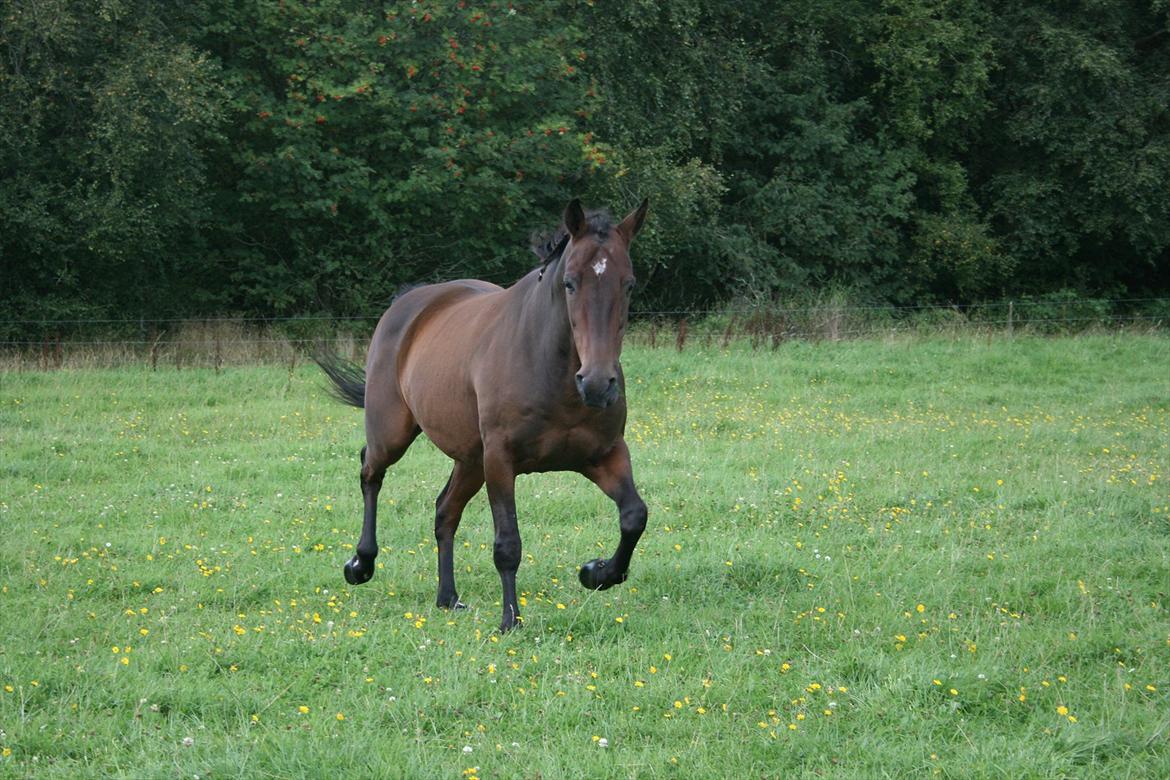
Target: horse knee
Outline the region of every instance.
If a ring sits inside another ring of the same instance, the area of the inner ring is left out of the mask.
[[[620,516],[620,529],[623,534],[641,534],[644,530],[647,523],[648,511],[644,502],[639,498],[622,509]]]
[[[514,572],[518,569],[521,557],[521,541],[518,535],[512,536],[497,536],[494,544],[493,557],[497,570]]]
[[[434,531],[435,537],[437,541],[441,542],[453,540],[455,533],[454,517],[449,512],[437,507],[435,516]]]

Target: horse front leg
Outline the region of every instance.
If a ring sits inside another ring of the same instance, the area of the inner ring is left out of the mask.
[[[504,633],[514,628],[521,622],[516,592],[516,574],[521,560],[522,548],[517,522],[514,493],[515,483],[515,473],[510,463],[502,459],[488,457],[485,461],[485,478],[495,532],[493,559],[501,580],[502,592],[502,616],[499,630]]]
[[[599,463],[582,470],[582,474],[592,481],[618,505],[621,537],[617,549],[610,559],[594,559],[584,564],[579,571],[579,580],[585,588],[592,590],[603,590],[626,581],[633,552],[645,528],[647,520],[647,508],[637,491],[633,478],[629,452],[624,440],[619,440],[618,444]]]

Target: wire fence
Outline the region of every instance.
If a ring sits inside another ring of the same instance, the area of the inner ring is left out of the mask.
[[[971,334],[1073,334],[1088,331],[1164,331],[1170,323],[1170,298],[1084,299],[1079,298],[1008,301],[964,306],[929,305],[848,305],[832,300],[797,306],[744,303],[717,308],[640,310],[631,312],[627,344],[680,350],[741,345],[755,349],[774,349],[789,341],[828,341],[908,335]],[[0,352],[0,369],[27,370],[143,364],[176,369],[254,364],[287,364],[291,372],[315,350],[325,349],[360,361],[379,314],[344,316],[315,315],[290,317],[254,316],[199,318],[146,318],[0,319]]]

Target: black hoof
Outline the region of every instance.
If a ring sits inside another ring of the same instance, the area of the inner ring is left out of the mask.
[[[585,563],[579,571],[579,580],[586,589],[593,590],[604,590],[625,581],[627,574],[614,575],[607,567],[608,561],[598,558]]]
[[[367,582],[372,578],[374,568],[373,561],[364,562],[356,555],[344,565],[343,570],[345,580],[352,585],[358,585]]]
[[[469,609],[467,605],[461,601],[460,601],[457,596],[449,599],[439,598],[436,603],[439,608],[454,610],[464,610]]]
[[[500,634],[504,634],[521,626],[523,621],[521,615],[511,609],[505,609],[499,629]]]

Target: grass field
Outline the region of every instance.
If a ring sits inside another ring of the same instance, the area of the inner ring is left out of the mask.
[[[613,505],[580,476],[556,474],[520,478],[517,500],[525,555],[519,574],[525,625],[498,637],[499,582],[491,560],[491,520],[482,493],[469,505],[456,545],[456,571],[467,612],[434,608],[433,501],[450,471],[444,457],[422,439],[391,472],[382,493],[379,571],[367,586],[347,587],[340,574],[361,525],[357,470],[362,413],[332,403],[312,368],[127,369],[0,374],[0,777],[305,777],[538,778],[619,777],[1166,777],[1170,769],[1170,342],[1165,336],[1103,336],[1062,339],[959,338],[783,344],[777,351],[628,349],[631,450],[651,519],[625,586],[590,595],[577,584],[576,567],[617,544]]]

